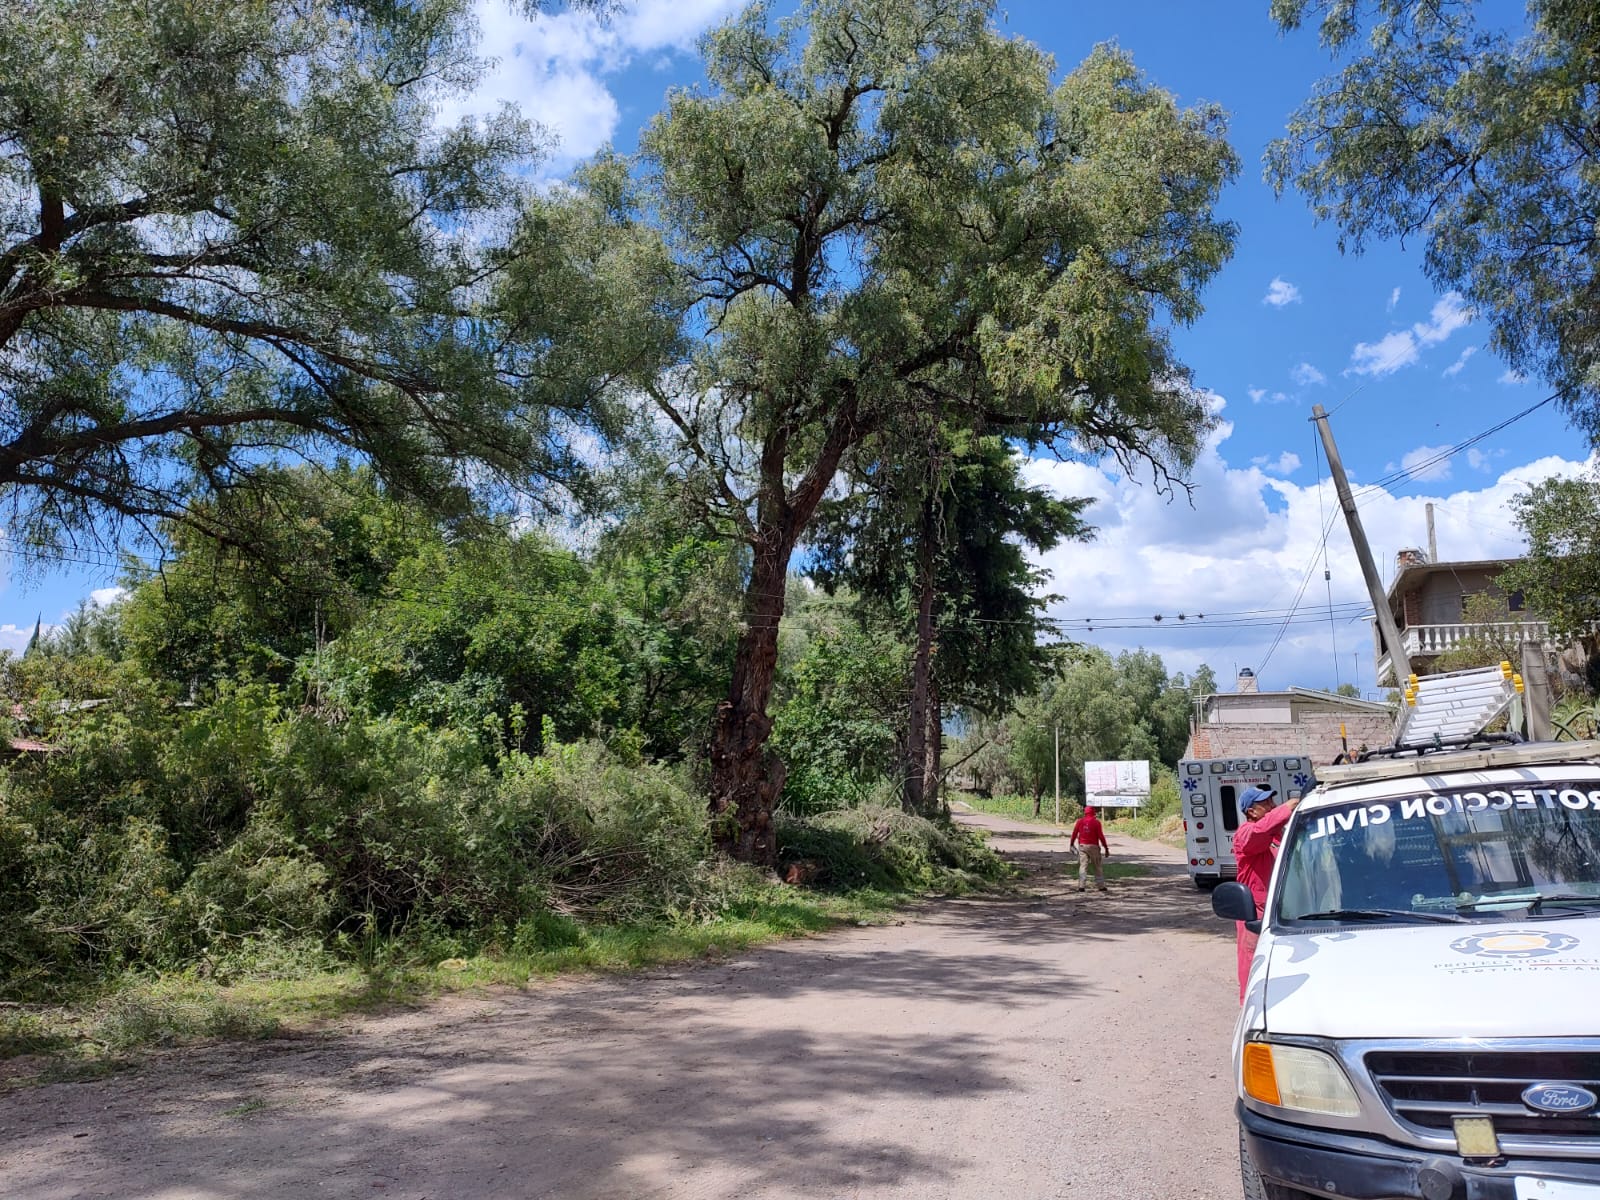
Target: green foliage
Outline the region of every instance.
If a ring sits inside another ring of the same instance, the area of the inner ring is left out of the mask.
[[[276,462],[349,451],[373,462],[393,488],[459,512],[470,480],[515,479],[563,468],[547,453],[548,407],[521,393],[505,372],[503,330],[473,297],[504,251],[483,233],[507,222],[533,186],[526,170],[541,148],[535,126],[508,109],[486,120],[440,124],[441,105],[472,89],[482,72],[469,8],[452,0],[357,5],[318,0],[287,6],[208,0],[23,0],[0,7],[0,209],[0,345],[11,365],[0,384],[12,547],[56,544],[75,532],[102,536],[107,520],[179,517],[212,534],[239,534],[189,508],[191,498],[249,487]]]
[[[909,650],[896,636],[886,631],[864,629],[847,620],[814,636],[792,674],[787,698],[774,718],[772,746],[788,767],[781,805],[791,813],[823,812],[864,801],[894,770],[905,697]]]
[[[180,694],[196,695],[225,680],[242,677],[289,682],[300,657],[351,630],[383,592],[396,565],[418,544],[438,535],[422,515],[387,497],[370,471],[340,467],[326,471],[262,471],[251,489],[194,505],[191,510],[202,523],[233,529],[250,549],[242,551],[184,523],[172,523],[166,530],[173,554],[158,572],[139,566],[128,573],[129,596],[120,604],[120,625],[128,655],[151,677],[169,681]]]
[[[87,714],[68,738],[66,752],[6,775],[0,795],[0,971],[8,991],[47,992],[99,974],[237,955],[245,942],[332,946],[360,956],[376,936],[474,947],[545,912],[607,921],[658,918],[691,906],[708,853],[703,805],[670,768],[622,765],[599,745],[560,744],[548,728],[546,753],[531,758],[512,751],[493,767],[484,761],[475,736],[384,718],[353,717],[335,726],[282,704],[278,693],[259,687],[226,694],[213,705],[190,711],[104,707]]]
[[[532,533],[513,537],[503,533],[457,547],[436,539],[414,546],[385,582],[386,597],[363,623],[330,647],[312,669],[313,686],[339,709],[359,708],[488,736],[489,745],[537,746],[543,720],[549,716],[559,737],[595,735],[617,717],[621,667],[611,646],[615,626],[608,594],[577,556]]]
[[[1125,652],[1114,658],[1093,647],[1073,647],[1057,656],[1056,671],[1033,696],[1025,697],[992,735],[1005,750],[1005,769],[993,762],[991,789],[1007,786],[1040,798],[1054,792],[1057,727],[1060,731],[1059,756],[1062,795],[1080,800],[1083,794],[1082,763],[1089,761],[1145,759],[1152,763],[1152,788],[1165,768],[1175,768],[1186,744],[1194,699],[1215,686],[1210,668],[1203,666],[1190,681],[1180,674],[1169,678],[1159,657],[1145,651]]]
[[[1005,878],[1009,869],[977,835],[949,824],[910,814],[893,805],[867,805],[823,814],[803,821],[781,814],[779,824],[779,862],[815,869],[817,883],[834,888],[871,887],[889,890],[922,889],[963,892],[983,882]]]
[[[1584,638],[1594,647],[1593,625],[1600,613],[1596,598],[1600,596],[1600,478],[1550,478],[1511,498],[1513,518],[1528,540],[1526,556],[1513,563],[1497,581],[1506,591],[1521,591],[1528,610],[1550,623],[1551,633],[1558,638]]]
[[[708,739],[715,702],[729,674],[737,632],[737,585],[741,557],[733,546],[695,534],[668,529],[659,543],[641,544],[624,554],[619,536],[599,565],[614,611],[613,647],[620,671],[617,725],[639,731],[641,752],[653,758],[676,759],[697,752]]]
[[[1557,740],[1585,740],[1600,737],[1600,700],[1589,694],[1571,694],[1560,698],[1552,708],[1551,717]]]
[[[1588,0],[1530,0],[1520,32],[1495,29],[1488,11],[1467,0],[1413,4],[1395,0],[1273,0],[1273,16],[1287,29],[1320,14],[1322,40],[1337,54],[1354,49],[1364,29],[1368,42],[1294,114],[1286,137],[1268,149],[1266,174],[1280,190],[1291,183],[1306,194],[1319,218],[1337,223],[1342,245],[1359,249],[1372,237],[1396,237],[1423,245],[1425,270],[1441,288],[1459,289],[1475,317],[1490,325],[1492,347],[1517,369],[1549,379],[1571,417],[1593,441],[1600,440],[1600,317],[1592,298],[1600,285],[1593,248],[1593,215],[1600,200],[1600,151],[1590,133],[1600,118],[1600,95],[1594,86],[1595,8]]]

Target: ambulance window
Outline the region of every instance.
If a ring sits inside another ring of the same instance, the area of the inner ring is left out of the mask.
[[[1237,802],[1237,792],[1234,784],[1223,784],[1219,790],[1219,799],[1220,815],[1225,830],[1231,833],[1237,829],[1239,818]]]
[[[1285,758],[1283,765],[1285,770],[1298,770],[1300,767],[1300,760],[1297,758]]]
[[[1219,761],[1210,763],[1210,772],[1219,774],[1224,772],[1226,765],[1225,763]]]
[[[1190,775],[1201,775],[1204,771],[1203,765],[1199,763],[1188,763],[1186,766],[1186,772]]]
[[[1260,760],[1259,769],[1266,771],[1271,771],[1276,769],[1276,760],[1269,759]]]

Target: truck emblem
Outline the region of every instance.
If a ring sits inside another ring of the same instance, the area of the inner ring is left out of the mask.
[[[1525,1106],[1540,1112],[1562,1114],[1587,1112],[1600,1103],[1600,1096],[1587,1088],[1575,1084],[1542,1082],[1531,1085],[1520,1094]]]
[[[1450,943],[1450,948],[1463,954],[1496,959],[1523,959],[1541,957],[1569,950],[1578,944],[1578,939],[1570,934],[1525,930],[1519,930],[1485,935],[1472,935],[1460,938]]]

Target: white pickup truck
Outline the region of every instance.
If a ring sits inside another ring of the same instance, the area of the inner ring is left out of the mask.
[[[1600,1200],[1600,742],[1536,743],[1402,755],[1324,769],[1286,828],[1268,894],[1234,1045],[1243,1190],[1247,1200],[1309,1200],[1310,1196],[1394,1200]],[[1243,885],[1223,882],[1212,895],[1217,916],[1256,923],[1255,904]]]

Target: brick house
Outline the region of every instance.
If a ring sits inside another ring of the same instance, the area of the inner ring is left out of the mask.
[[[1521,593],[1505,593],[1495,581],[1510,565],[1510,560],[1434,561],[1422,550],[1404,549],[1397,554],[1396,573],[1387,590],[1388,605],[1398,627],[1404,651],[1414,673],[1426,676],[1439,656],[1459,646],[1464,641],[1483,632],[1486,627],[1464,621],[1467,599],[1484,593],[1504,602],[1508,619],[1491,626],[1498,640],[1515,644],[1529,639],[1538,642],[1550,657],[1564,648],[1548,639],[1548,624],[1525,610]],[[1374,621],[1373,635],[1377,682],[1380,687],[1398,687],[1390,658]]]
[[[1197,701],[1184,758],[1190,759],[1299,755],[1318,765],[1330,764],[1348,744],[1350,751],[1392,744],[1396,714],[1387,704],[1294,686],[1281,691],[1260,691],[1254,673],[1248,667],[1240,672],[1238,691],[1208,695]]]

